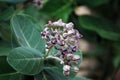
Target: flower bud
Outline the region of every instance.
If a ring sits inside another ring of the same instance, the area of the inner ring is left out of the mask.
[[[65,41],[62,40],[57,43],[61,46],[64,46],[65,45]]]
[[[64,65],[63,67],[63,71],[69,71],[70,70],[70,66],[68,65]]]
[[[68,31],[68,35],[75,34],[75,32],[73,28],[72,30],[70,30]]]
[[[56,38],[52,38],[51,41],[51,43],[56,44],[57,43],[57,39]]]
[[[72,29],[73,27],[73,23],[71,21],[70,23],[66,24],[66,28],[68,29]]]
[[[65,76],[69,76],[70,72],[68,71],[63,71],[63,73]]]
[[[76,55],[74,55],[72,59],[73,61],[80,60],[80,56]]]
[[[77,51],[77,47],[75,45],[72,49],[73,52],[76,52]]]
[[[64,24],[60,18],[58,21],[54,22],[53,23],[54,26],[64,26],[65,24],[65,22]]]
[[[84,36],[78,33],[76,35],[77,40],[78,39],[79,39],[83,37]]]
[[[44,32],[41,32],[41,36],[46,36],[46,31],[42,31]]]
[[[74,72],[79,72],[79,68],[75,67],[73,69]]]
[[[71,60],[73,58],[73,54],[67,54],[67,60]]]
[[[63,38],[66,38],[68,35],[68,33],[63,33]]]
[[[62,54],[64,55],[68,53],[69,52],[65,49],[66,50],[62,50]]]

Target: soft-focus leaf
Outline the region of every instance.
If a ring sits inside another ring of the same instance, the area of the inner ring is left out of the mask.
[[[16,36],[18,41],[21,46],[33,48],[40,50],[42,52],[44,52],[45,48],[44,46],[45,46],[44,42],[41,37],[39,32],[37,31],[36,26],[32,21],[32,20],[27,17],[28,16],[22,15],[15,15],[17,16],[13,16],[12,20],[11,18],[11,23]]]
[[[25,0],[0,0],[0,1],[5,2],[13,3],[17,3],[27,1]]]
[[[63,21],[67,21],[68,17],[72,10],[72,8],[70,6],[72,2],[72,0],[59,0],[51,1],[53,0],[48,0],[45,4],[41,10],[41,12],[46,14],[49,15],[50,15],[54,17],[63,19]],[[56,5],[56,7],[55,7],[52,5]]]
[[[62,75],[63,76],[64,76],[63,73],[63,65],[59,64],[61,63],[55,59],[51,58],[49,58],[44,61],[44,65],[45,67],[43,68],[47,69],[45,68],[50,68],[54,71]],[[70,75],[64,78],[69,79],[70,79],[74,77],[76,74],[77,73],[75,73],[71,71],[70,70]]]
[[[94,6],[97,7],[95,6],[100,6],[100,5],[108,3],[110,0],[80,0],[78,1],[82,3],[82,4],[94,7]]]
[[[90,16],[80,16],[79,19],[80,23],[83,28],[97,32],[101,37],[112,40],[119,40],[120,38],[120,34],[119,36],[120,32],[119,31],[120,29],[114,25],[114,24],[107,20],[102,18]]]
[[[81,77],[76,77],[71,80],[93,80],[91,79]]]
[[[114,57],[113,61],[114,67],[118,68],[116,67],[119,65],[120,61],[120,54],[118,54]]]
[[[2,39],[7,41],[10,42],[12,37],[11,38],[12,35],[11,28],[9,24],[10,23],[1,22],[0,24],[1,30],[0,28],[0,33],[1,35],[0,36]]]
[[[41,52],[38,51],[32,48],[19,47],[14,49],[13,49],[8,56],[7,60],[10,65],[16,70],[21,73],[31,75],[39,73],[42,69],[43,67],[43,62]]]
[[[8,64],[8,63],[5,56],[0,56],[0,74],[6,74],[11,73],[16,71]],[[0,80],[1,80],[1,79],[0,78]]]
[[[8,7],[7,9],[0,13],[0,20],[6,20],[10,19],[10,18],[14,12],[14,8],[11,6],[12,7]]]
[[[12,48],[9,43],[1,42],[0,43],[0,56],[7,56],[9,52]]]
[[[0,75],[0,80],[23,80],[24,79],[23,75],[22,75],[18,73],[12,73],[10,74]]]
[[[34,76],[34,79],[37,80],[68,80],[63,74],[57,71],[56,71],[53,69],[47,68],[49,69],[44,69],[41,73]]]
[[[68,5],[66,6],[65,6],[60,9],[54,13],[54,16],[59,19],[61,19],[66,22],[69,16],[72,11],[72,8]]]

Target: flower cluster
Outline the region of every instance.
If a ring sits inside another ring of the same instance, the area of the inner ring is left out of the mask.
[[[45,46],[47,51],[53,47],[59,51],[59,53],[56,53],[54,56],[59,58],[63,60],[61,63],[63,66],[63,74],[67,76],[69,75],[71,69],[72,70],[75,72],[78,72],[79,71],[79,67],[78,69],[75,65],[74,68],[72,64],[78,64],[78,60],[80,60],[80,56],[78,55],[74,55],[74,51],[75,53],[78,49],[78,41],[82,36],[77,30],[73,28],[74,26],[74,24],[72,22],[68,23],[61,22],[63,21],[61,19],[55,22],[53,22],[49,21],[48,24],[45,25],[45,28],[43,32],[41,32],[42,39],[46,40],[46,46]]]

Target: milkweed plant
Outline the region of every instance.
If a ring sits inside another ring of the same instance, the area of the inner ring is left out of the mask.
[[[11,25],[16,37],[19,47],[12,49],[12,50],[9,55],[8,54],[7,60],[11,67],[18,73],[24,75],[29,75],[34,76],[34,80],[77,80],[75,79],[74,78],[78,71],[79,73],[79,66],[81,62],[82,58],[81,51],[80,53],[79,46],[79,38],[80,40],[83,36],[79,33],[77,29],[74,29],[74,25],[72,22],[66,23],[64,23],[60,18],[59,20],[54,22],[50,21],[43,27],[40,32],[39,32],[35,26],[36,26],[34,23],[28,16],[24,15],[14,15],[11,20]]]

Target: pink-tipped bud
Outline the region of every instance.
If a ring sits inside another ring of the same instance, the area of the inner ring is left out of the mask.
[[[68,71],[63,71],[63,73],[65,76],[69,76],[70,72]]]
[[[75,34],[75,30],[73,29],[72,29],[68,31],[68,35]]]
[[[51,43],[56,44],[57,43],[57,39],[56,38],[52,38],[51,41]]]
[[[75,67],[73,69],[74,72],[79,72],[79,68]]]
[[[46,31],[42,31],[44,32],[41,32],[41,36],[46,36]]]
[[[67,60],[71,60],[73,58],[73,54],[67,54]]]
[[[65,45],[65,41],[63,40],[62,40],[57,43],[61,46],[64,46]]]
[[[74,25],[71,21],[70,23],[66,24],[66,28],[68,29],[72,29]]]
[[[64,65],[63,67],[63,71],[70,71],[70,66],[68,65]]]
[[[72,59],[73,61],[80,60],[80,56],[78,55],[74,55]]]
[[[75,45],[72,49],[73,52],[76,52],[77,51],[77,47]]]

